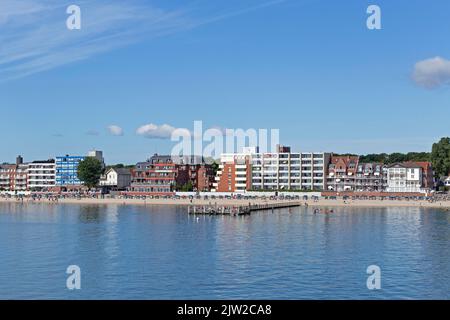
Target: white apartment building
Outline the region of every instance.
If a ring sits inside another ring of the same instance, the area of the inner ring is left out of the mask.
[[[327,153],[297,153],[283,152],[281,153],[270,153],[256,154],[252,155],[251,169],[252,171],[252,181],[251,185],[253,190],[324,190],[326,183],[326,169],[331,155]]]
[[[423,192],[422,177],[423,174],[421,166],[411,163],[397,163],[399,164],[394,164],[388,167],[387,182],[388,186],[387,191],[390,192]]]
[[[44,191],[49,189],[55,187],[56,181],[56,164],[54,158],[49,160],[41,161],[34,161],[28,164],[28,170],[27,168],[28,178],[28,189],[31,191]]]
[[[297,191],[304,190],[324,190],[326,183],[326,171],[331,155],[330,153],[291,153],[290,148],[286,147],[280,146],[278,152],[272,153],[259,153],[257,149],[247,148],[240,154],[223,154],[216,179],[216,188],[218,182],[223,180],[223,173],[235,177],[236,183],[235,188],[230,191],[261,190],[284,191],[293,190]],[[244,160],[239,163],[238,159],[249,159],[248,164]],[[234,170],[229,166],[234,163]],[[222,170],[228,170],[226,173]]]

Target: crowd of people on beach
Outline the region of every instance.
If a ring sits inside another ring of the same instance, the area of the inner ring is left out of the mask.
[[[339,201],[345,205],[350,206],[372,201],[383,202],[388,200],[391,204],[393,201],[406,202],[412,202],[419,206],[423,206],[428,203],[443,207],[449,207],[450,197],[449,193],[436,194],[431,197],[369,197],[359,197],[355,196],[351,197],[346,196],[342,197],[319,197],[315,195],[308,196],[304,195],[287,196],[281,195],[272,196],[262,195],[249,195],[241,194],[219,195],[207,195],[203,194],[189,195],[157,195],[153,196],[131,195],[118,194],[114,195],[91,191],[92,192],[72,192],[50,193],[34,193],[26,195],[19,194],[15,195],[0,193],[0,201],[43,203],[41,202],[53,203],[57,203],[62,200],[106,200],[120,200],[125,204],[128,200],[132,200],[146,203],[147,201],[158,200],[176,202],[180,200],[185,200],[179,202],[184,202],[188,201],[192,204],[197,201],[202,201],[233,200],[254,202],[254,203],[294,201],[304,203],[305,207],[312,206],[319,202],[324,202],[332,204]],[[325,211],[322,209],[317,209],[316,213],[334,213],[331,211]]]

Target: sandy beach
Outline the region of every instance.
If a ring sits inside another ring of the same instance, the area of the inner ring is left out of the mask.
[[[52,201],[44,198],[40,200],[23,199],[23,201],[14,199],[0,198],[0,203],[36,203],[56,205],[59,204],[81,204],[85,205],[94,204],[135,205],[178,205],[185,206],[193,204],[196,205],[206,205],[231,206],[245,206],[250,203],[253,205],[270,204],[293,203],[298,202],[303,206],[306,204],[311,207],[422,207],[450,209],[450,201],[442,201],[430,202],[426,201],[386,200],[339,200],[320,199],[316,201],[310,200],[306,201],[270,200],[264,200],[260,199],[254,200],[224,199],[205,200],[195,199],[191,201],[188,199],[119,199],[83,198],[79,199],[73,198],[60,199],[57,201]]]

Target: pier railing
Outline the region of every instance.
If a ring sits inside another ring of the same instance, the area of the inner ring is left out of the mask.
[[[253,212],[259,211],[280,209],[298,207],[302,205],[300,202],[287,202],[285,203],[274,203],[260,204],[238,205],[219,205],[215,204],[203,205],[195,205],[193,204],[188,206],[188,213],[195,215],[231,215],[236,216],[249,215]]]

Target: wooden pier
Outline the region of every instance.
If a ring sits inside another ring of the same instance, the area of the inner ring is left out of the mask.
[[[215,204],[203,205],[188,205],[188,213],[194,215],[227,215],[238,216],[249,215],[253,212],[259,211],[280,209],[289,208],[300,207],[302,204],[299,202],[285,202],[287,203],[282,203],[246,205],[219,205]]]

